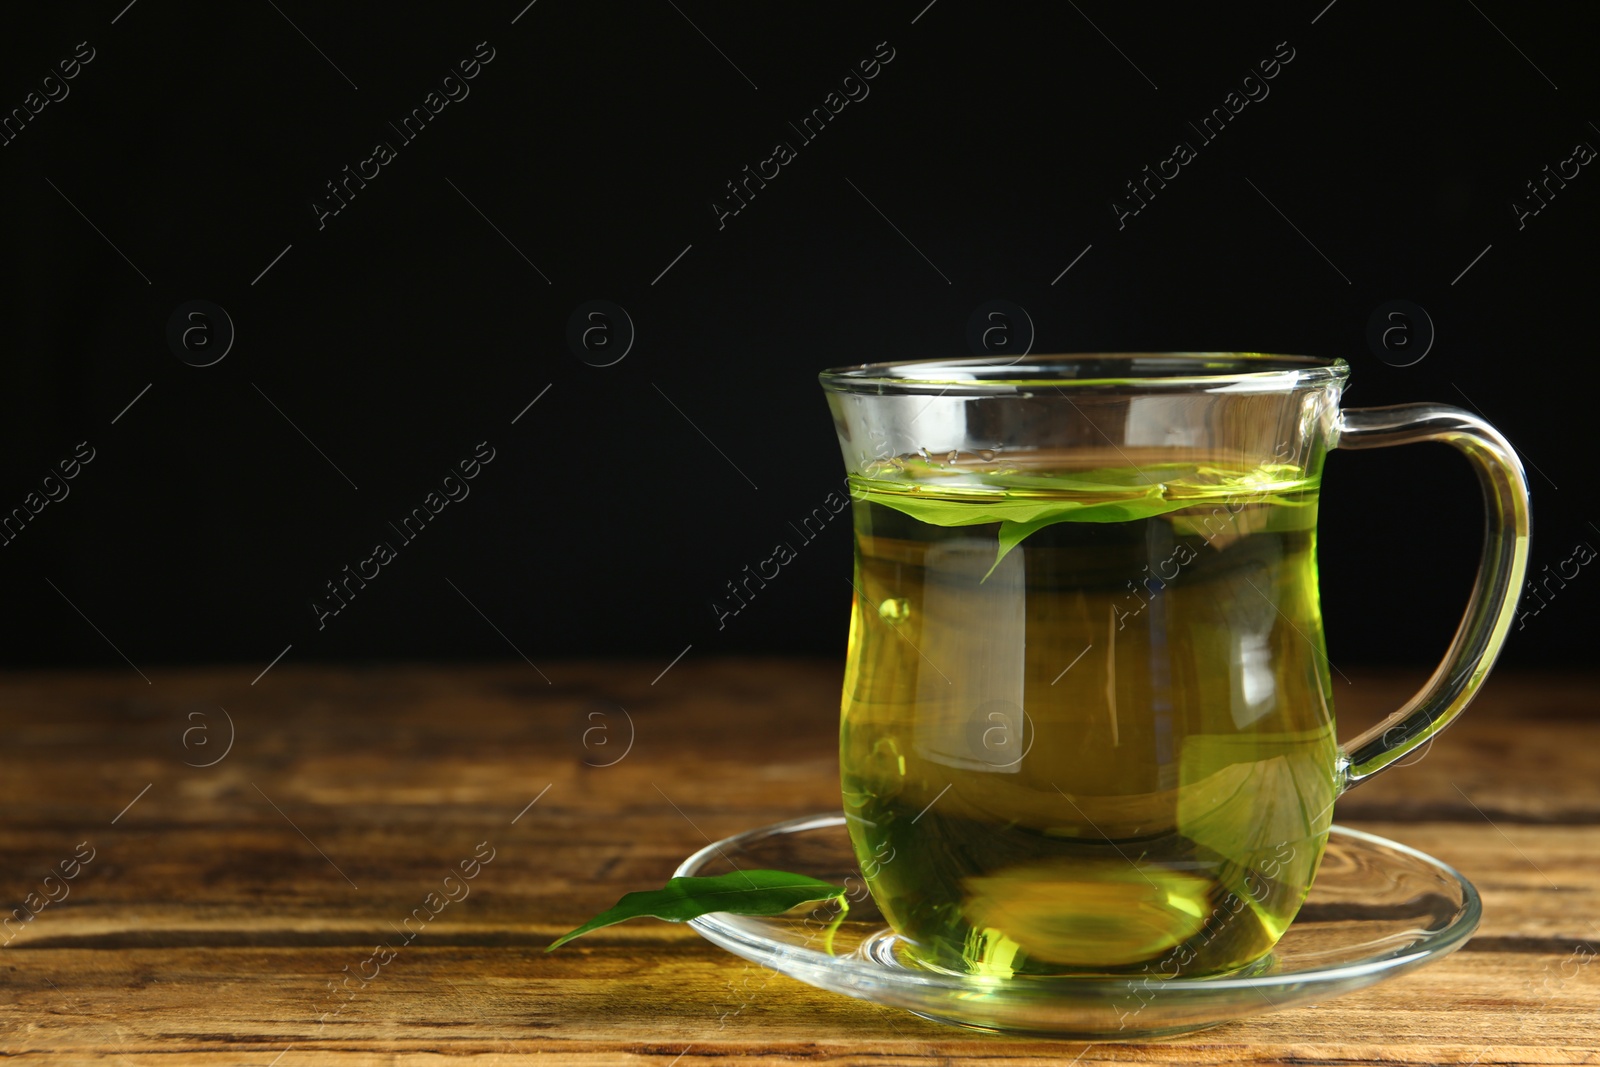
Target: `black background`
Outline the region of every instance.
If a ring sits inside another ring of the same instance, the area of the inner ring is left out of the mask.
[[[1599,539],[1579,431],[1593,421],[1592,245],[1600,178],[1589,165],[1520,229],[1511,201],[1580,142],[1598,146],[1594,4],[1426,3],[980,6],[958,0],[885,4],[578,3],[318,6],[289,0],[210,5],[114,0],[7,19],[0,46],[0,108],[8,113],[84,40],[96,56],[0,153],[5,259],[0,509],[9,513],[83,440],[96,458],[1,551],[7,665],[151,665],[221,660],[258,670],[291,644],[288,660],[509,657],[672,656],[759,652],[842,655],[848,609],[849,532],[841,519],[720,631],[710,602],[840,483],[843,471],[815,372],[849,362],[965,354],[968,315],[996,297],[1028,309],[1035,350],[1257,350],[1341,356],[1353,365],[1351,407],[1426,400],[1477,407],[1519,446],[1535,495],[1532,573]],[[1481,541],[1481,502],[1464,460],[1435,444],[1329,459],[1320,554],[1333,663],[1434,661],[1464,606]],[[483,440],[496,452],[470,489],[320,631],[310,603]],[[1119,230],[1111,202],[1286,40],[1295,57],[1196,160]],[[1585,570],[1512,634],[1505,661],[1547,665],[1582,660],[1592,578]],[[202,369],[179,360],[165,338],[173,309],[196,298],[222,305],[237,330],[227,358]],[[1420,363],[1391,367],[1365,341],[1370,314],[1396,298],[1425,307],[1438,336]],[[637,334],[624,360],[587,365],[566,343],[568,315],[594,298],[625,307]],[[485,40],[495,57],[411,144],[389,130]],[[882,42],[895,56],[811,144],[790,129]],[[782,139],[798,157],[720,229],[711,201]],[[311,203],[381,138],[398,156],[320,228]]]

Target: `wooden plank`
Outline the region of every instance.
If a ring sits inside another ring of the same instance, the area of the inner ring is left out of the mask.
[[[95,851],[61,899],[24,927],[1,955],[0,1052],[66,1063],[305,1063],[499,1063],[534,1055],[549,1063],[818,1063],[938,1064],[965,1057],[1001,1064],[1083,1063],[1580,1063],[1600,1058],[1600,930],[1600,773],[1593,677],[1494,678],[1484,698],[1415,765],[1378,778],[1339,801],[1339,819],[1412,844],[1458,866],[1484,893],[1481,935],[1454,957],[1410,976],[1318,1006],[1270,1014],[1164,1043],[1094,1045],[975,1035],[820,991],[745,964],[678,926],[639,922],[607,930],[546,956],[547,940],[630,890],[659,880],[707,838],[837,806],[837,665],[770,660],[683,661],[653,687],[660,664],[547,664],[548,686],[523,665],[462,670],[278,668],[255,690],[248,671],[153,672],[151,686],[116,675],[17,674],[0,680],[0,721],[6,731],[0,908],[18,904],[86,840]],[[485,847],[494,851],[469,886],[351,1000],[330,991],[462,864]],[[1338,698],[1346,735],[1405,698],[1416,676],[1352,672],[1354,684]],[[224,706],[236,725],[235,747],[214,767],[187,767],[222,750],[182,745],[183,732]]]
[[[506,949],[422,948],[408,951],[338,1013],[318,985],[354,962],[359,953],[324,949],[129,949],[110,968],[68,959],[71,950],[40,950],[27,960],[28,980],[12,982],[13,1012],[27,1017],[26,1033],[7,1032],[7,1054],[46,1048],[83,1056],[97,1052],[150,1053],[228,1047],[263,1063],[283,1047],[348,1053],[418,1051],[448,1047],[452,1054],[493,1051],[676,1054],[692,1044],[701,1058],[713,1051],[748,1054],[747,1062],[777,1062],[818,1047],[862,1060],[893,1062],[906,1055],[1000,1056],[999,1062],[1062,1062],[1078,1052],[1058,1042],[980,1037],[821,991],[740,964],[694,941],[610,942],[567,958]],[[1428,970],[1315,1007],[1264,1016],[1159,1044],[1098,1047],[1085,1061],[1271,1062],[1288,1054],[1318,1061],[1471,1062],[1584,1062],[1578,1053],[1593,1046],[1600,995],[1594,968],[1546,969],[1546,960],[1517,954],[1464,952]]]

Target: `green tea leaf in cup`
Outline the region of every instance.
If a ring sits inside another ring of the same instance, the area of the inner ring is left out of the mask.
[[[763,916],[780,915],[804,903],[837,899],[844,908],[846,888],[800,874],[758,868],[710,877],[674,877],[658,890],[632,892],[624,895],[614,906],[552,942],[545,950],[549,952],[586,933],[637,917],[652,917],[673,922],[682,922],[715,912]]]
[[[999,524],[998,551],[995,566],[1023,539],[1040,528],[1060,522],[1126,522],[1163,514],[1191,506],[1192,502],[1184,499],[1167,499],[1161,495],[1162,486],[1153,486],[1141,495],[1124,499],[1094,501],[1028,498],[1012,499],[973,496],[962,500],[919,495],[876,492],[866,497],[873,502],[890,507],[925,523],[945,527]]]
[[[1175,515],[1173,523],[1205,521],[1196,504],[1214,508],[1223,501],[1301,505],[1312,502],[1282,499],[1279,492],[1304,489],[1304,471],[1287,464],[1269,464],[1241,469],[1180,463],[1062,472],[1009,471],[1002,474],[978,474],[932,470],[928,465],[902,461],[899,467],[876,470],[873,477],[851,474],[852,492],[857,498],[897,510],[923,523],[943,527],[997,525],[997,555],[989,575],[1014,547],[1039,529],[1058,523],[1127,523],[1190,509],[1199,517],[1188,520]],[[1314,508],[1305,521],[1314,522]]]

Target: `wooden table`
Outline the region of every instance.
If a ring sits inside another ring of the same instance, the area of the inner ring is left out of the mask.
[[[1476,939],[1442,964],[1349,996],[1160,1043],[1116,1045],[983,1037],[758,972],[679,925],[640,921],[602,931],[547,957],[544,944],[632,889],[656,885],[709,837],[838,806],[835,746],[839,663],[687,658],[654,683],[661,663],[552,664],[481,668],[277,668],[252,687],[252,669],[150,672],[151,685],[128,672],[13,674],[0,679],[5,764],[0,908],[44,904],[34,920],[5,932],[0,1052],[60,1062],[256,1065],[494,1063],[536,1054],[546,1064],[851,1063],[1081,1063],[1600,1063],[1600,767],[1595,677],[1495,676],[1469,714],[1414,765],[1367,784],[1338,803],[1338,819],[1415,845],[1458,867],[1482,889],[1486,915]],[[1345,736],[1404,699],[1421,675],[1357,673],[1337,692]],[[372,951],[423,906],[439,914],[380,967]]]

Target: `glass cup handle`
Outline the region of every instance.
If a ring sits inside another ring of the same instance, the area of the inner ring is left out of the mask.
[[[1464,453],[1472,464],[1482,488],[1486,510],[1485,538],[1477,579],[1462,620],[1444,658],[1425,685],[1401,708],[1348,743],[1340,762],[1341,792],[1375,775],[1425,743],[1451,723],[1471,701],[1499,653],[1510,628],[1526,570],[1530,522],[1528,488],[1522,466],[1508,440],[1485,420],[1463,409],[1441,404],[1420,403],[1340,412],[1333,447],[1351,449],[1374,448],[1425,441],[1446,442]]]

